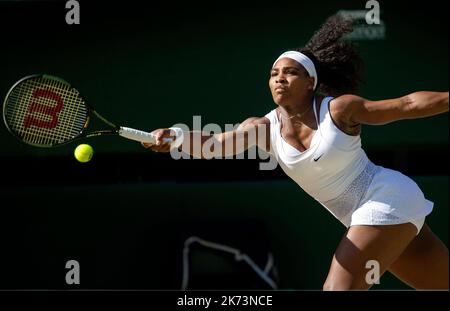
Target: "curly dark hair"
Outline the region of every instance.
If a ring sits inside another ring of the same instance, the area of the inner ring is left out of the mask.
[[[317,91],[328,96],[337,96],[348,93],[357,93],[359,83],[364,82],[363,77],[364,62],[358,54],[356,50],[356,46],[351,42],[343,40],[343,36],[353,30],[353,21],[350,19],[345,19],[338,15],[333,15],[327,19],[318,31],[316,31],[310,40],[304,47],[295,49],[311,58],[316,67],[318,78],[318,84]]]

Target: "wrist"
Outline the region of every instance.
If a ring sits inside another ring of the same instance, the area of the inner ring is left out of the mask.
[[[182,129],[177,127],[170,127],[169,129],[172,131],[175,137],[175,140],[171,143],[171,147],[174,148],[179,148],[182,144],[184,140],[184,133]]]

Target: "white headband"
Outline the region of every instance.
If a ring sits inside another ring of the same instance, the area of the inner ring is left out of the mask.
[[[314,90],[316,87],[318,79],[316,70],[314,64],[311,59],[304,54],[297,51],[287,51],[282,54],[277,58],[272,67],[275,66],[276,62],[282,58],[288,58],[292,59],[296,61],[304,67],[310,76],[314,78]]]

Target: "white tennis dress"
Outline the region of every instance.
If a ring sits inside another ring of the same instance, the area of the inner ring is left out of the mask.
[[[280,123],[275,109],[265,116],[270,120],[270,152],[277,160],[284,172],[309,194],[327,209],[347,227],[354,225],[387,225],[411,222],[416,226],[419,232],[424,223],[425,216],[432,212],[433,203],[425,198],[423,193],[413,180],[397,171],[373,164],[368,158],[361,146],[360,135],[352,136],[343,132],[334,124],[329,111],[329,103],[333,98],[327,97],[322,100],[320,107],[320,116],[318,116],[315,101],[313,105],[318,129],[314,134],[310,148],[301,152],[286,142],[281,135]]]

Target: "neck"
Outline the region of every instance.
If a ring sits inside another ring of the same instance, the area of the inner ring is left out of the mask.
[[[286,105],[280,106],[280,111],[282,118],[286,119],[290,119],[303,120],[307,117],[314,103],[314,97],[313,97],[306,100],[304,100],[293,105]]]

